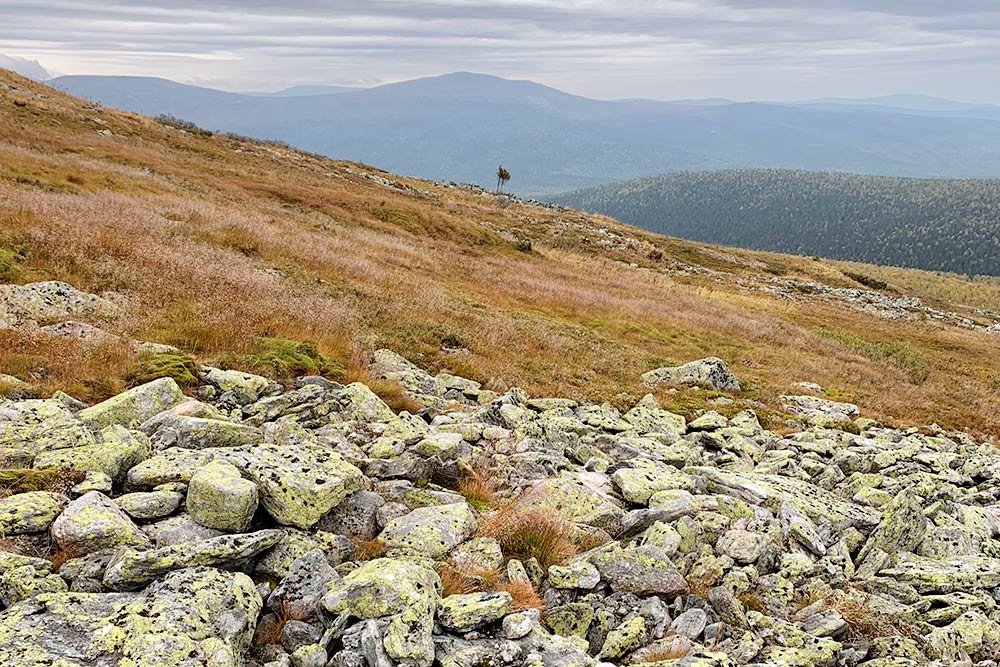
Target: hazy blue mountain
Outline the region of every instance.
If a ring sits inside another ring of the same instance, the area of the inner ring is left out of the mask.
[[[257,95],[279,97],[293,97],[319,95],[336,94],[361,90],[364,88],[348,86],[314,85],[298,85],[277,91],[264,93],[253,93]]]
[[[93,101],[153,115],[168,114],[194,122],[206,128],[281,140],[312,151],[371,164],[397,173],[491,185],[500,162],[514,175],[509,190],[523,194],[544,194],[677,170],[773,167],[891,174],[901,176],[1000,177],[1000,119],[967,118],[958,111],[923,113],[872,108],[729,102],[722,100],[668,102],[647,100],[600,101],[572,95],[535,83],[467,73],[458,73],[358,90],[300,96],[262,96],[221,92],[162,80],[130,77],[59,77],[52,84]]]
[[[758,169],[714,172],[682,172],[590,188],[553,197],[554,201],[585,211],[602,213],[647,230],[689,239],[732,246],[971,274],[1000,275],[1000,180],[956,180],[900,178],[837,173]]]

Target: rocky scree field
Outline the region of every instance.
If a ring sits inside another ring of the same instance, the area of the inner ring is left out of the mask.
[[[994,665],[1000,658],[1000,529],[997,494],[1000,290],[960,278],[717,248],[648,234],[605,219],[450,184],[401,179],[368,167],[93,106],[7,73],[0,73],[0,644],[0,664],[58,667],[212,666],[477,667],[628,665]]]
[[[170,376],[151,381],[89,407],[67,395],[0,402],[0,477],[6,485],[0,506],[0,664],[36,667],[131,666],[410,667],[817,666],[995,665],[1000,656],[1000,503],[1000,451],[962,432],[895,430],[859,416],[857,406],[824,398],[814,384],[782,399],[794,416],[780,433],[765,430],[752,410],[728,417],[711,410],[691,420],[665,410],[650,393],[627,410],[564,398],[531,398],[519,388],[497,393],[453,374],[431,375],[390,350],[375,352],[371,376],[399,383],[420,412],[395,412],[363,383],[341,384],[316,375],[300,377],[289,389],[262,376],[200,365],[192,398]],[[722,359],[710,358],[645,373],[646,386],[697,384],[737,392],[741,383]]]

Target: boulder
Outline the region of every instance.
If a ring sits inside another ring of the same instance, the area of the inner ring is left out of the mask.
[[[258,445],[264,440],[259,428],[226,420],[185,415],[170,415],[156,424],[151,434],[151,442],[156,450],[162,450],[171,447],[177,447],[189,449],[206,449],[212,447],[233,447]]]
[[[341,455],[318,444],[311,435],[289,424],[272,432],[273,441],[246,450],[243,466],[236,460],[230,461],[248,475],[258,485],[261,503],[271,516],[281,524],[306,529],[313,527],[328,512],[339,504],[345,497],[361,488],[364,476],[360,470],[346,461]]]
[[[167,573],[186,568],[203,566],[232,568],[245,564],[249,559],[278,544],[285,536],[280,530],[263,530],[254,533],[222,536],[191,543],[185,543],[144,551],[137,551],[133,549],[122,549],[109,564],[103,579],[104,585],[113,590],[132,590],[143,586]]]
[[[128,470],[152,455],[152,448],[146,435],[139,431],[131,431],[122,426],[112,425],[101,430],[98,443],[68,448],[52,449],[40,453],[34,458],[33,468],[64,467],[83,471],[103,473],[116,482],[121,480]]]
[[[391,659],[418,667],[430,667],[436,657],[432,634],[435,614],[440,597],[441,585],[439,577],[433,570],[416,563],[384,558],[367,562],[349,573],[341,580],[333,582],[320,604],[330,614],[361,619],[387,619],[382,646]]]
[[[131,428],[137,427],[143,422],[163,411],[184,402],[186,398],[172,378],[165,377],[133,388],[81,411],[78,416],[86,423],[95,427],[102,428],[116,424]]]
[[[7,536],[44,531],[48,529],[56,519],[68,501],[66,497],[60,494],[42,491],[37,491],[18,494],[4,498],[0,498],[0,536]]]
[[[613,591],[629,593],[642,596],[649,595],[662,595],[670,597],[687,593],[688,589],[687,582],[664,551],[658,547],[649,544],[637,547],[621,547],[616,545],[591,556],[591,560],[596,566]]]
[[[437,610],[437,620],[446,629],[464,632],[501,619],[511,610],[512,600],[510,593],[504,592],[481,592],[458,595],[451,595],[440,599]]]
[[[262,602],[251,579],[244,574],[224,572],[208,568],[192,568],[169,574],[140,593],[120,595],[57,592],[41,595],[15,605],[0,615],[0,665],[59,665],[63,667],[155,667],[166,665],[181,667],[243,667]]]
[[[62,513],[53,523],[51,529],[52,537],[62,549],[73,554],[82,555],[105,549],[127,545],[147,548],[151,546],[149,538],[114,501],[98,491],[91,491],[68,504]]]
[[[434,558],[445,555],[452,549],[472,536],[476,529],[475,516],[466,502],[418,508],[389,522],[381,533],[380,538],[390,550]]]
[[[676,367],[663,367],[652,370],[642,375],[641,379],[644,384],[650,387],[677,385],[684,385],[707,386],[720,391],[739,391],[741,387],[739,381],[732,372],[728,364],[722,359],[712,357],[693,361]]]
[[[161,518],[172,515],[179,507],[184,498],[183,494],[170,490],[139,492],[122,495],[114,500],[131,518],[139,520],[148,520]]]
[[[115,304],[96,295],[81,291],[62,281],[43,281],[21,285],[8,284],[0,285],[0,322],[5,322],[8,327],[19,327],[33,324],[45,320],[49,321],[77,317],[110,318],[117,314],[118,308]]]
[[[223,462],[213,462],[201,468],[192,476],[188,486],[186,507],[191,518],[198,523],[207,527],[230,532],[242,532],[249,526],[258,505],[258,489],[254,483],[242,478],[238,468]]]

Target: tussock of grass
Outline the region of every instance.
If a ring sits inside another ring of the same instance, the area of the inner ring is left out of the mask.
[[[48,491],[60,493],[65,493],[73,486],[83,481],[85,474],[78,470],[62,468],[46,468],[32,469],[17,468],[13,469],[0,469],[0,496],[5,496],[28,492],[41,491]]]
[[[494,590],[504,572],[500,570],[474,570],[460,569],[446,563],[437,566],[436,570],[442,582],[442,595],[444,596]]]
[[[837,341],[846,347],[866,358],[879,362],[887,363],[905,371],[910,381],[915,384],[923,383],[929,378],[932,366],[928,359],[922,354],[905,343],[897,341],[891,342],[872,341],[844,331],[837,331],[820,328],[815,331],[822,337]]]
[[[387,551],[387,546],[381,539],[377,538],[371,539],[352,539],[354,549],[353,560],[360,562],[374,560],[385,555]]]
[[[534,557],[543,569],[547,570],[550,566],[564,563],[579,552],[579,546],[573,542],[573,525],[552,511],[524,503],[524,498],[518,498],[499,507],[480,519],[478,536],[496,539],[500,544],[505,557],[526,561]]]
[[[197,365],[191,357],[180,352],[165,352],[141,356],[131,368],[126,372],[125,379],[128,385],[132,387],[165,377],[173,378],[181,387],[192,387],[198,385]]]
[[[458,481],[457,490],[473,508],[480,512],[485,511],[495,506],[497,501],[498,483],[497,477],[490,471],[474,470],[466,473]]]
[[[466,570],[457,568],[445,562],[436,568],[442,583],[442,596],[480,592],[508,592],[512,599],[511,611],[515,612],[530,609],[544,610],[544,601],[533,586],[530,583],[506,580],[503,570]]]
[[[506,592],[510,594],[512,598],[512,604],[511,611],[514,612],[524,611],[530,609],[537,609],[544,612],[545,605],[542,597],[530,583],[518,581],[506,581],[496,585],[495,590],[498,592]]]

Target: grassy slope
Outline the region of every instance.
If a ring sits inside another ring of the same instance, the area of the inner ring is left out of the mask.
[[[327,355],[348,362],[376,346],[389,346],[431,370],[446,369],[485,381],[498,378],[534,393],[604,399],[624,406],[644,393],[637,376],[656,365],[711,355],[726,357],[751,388],[744,397],[770,404],[796,380],[816,381],[861,404],[868,414],[1000,434],[998,338],[931,322],[889,322],[820,300],[786,301],[752,288],[774,275],[856,287],[833,263],[767,253],[725,250],[645,233],[603,218],[518,204],[500,205],[492,198],[416,180],[391,178],[402,187],[389,187],[360,175],[388,176],[374,169],[321,158],[278,146],[184,132],[140,116],[101,109],[0,70],[0,246],[27,251],[11,275],[19,282],[55,278],[124,301],[127,314],[104,327],[140,338],[175,344],[203,360],[251,351],[259,337],[270,336],[313,342]],[[83,350],[73,344],[0,332],[0,370],[94,400],[118,389],[133,357],[122,349]],[[918,383],[892,359],[872,361],[828,332],[870,341],[899,342],[931,365],[929,378]],[[679,409],[701,406],[705,392],[663,397]],[[704,268],[684,275],[672,269],[687,265]],[[451,354],[442,347],[466,347],[468,353]],[[517,249],[530,239],[532,252]]]

